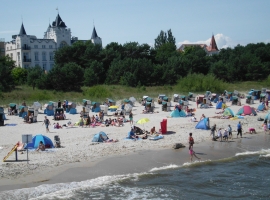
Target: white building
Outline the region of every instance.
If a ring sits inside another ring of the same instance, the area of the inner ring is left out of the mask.
[[[77,37],[71,37],[71,31],[65,24],[61,18],[58,14],[54,22],[48,27],[43,39],[39,39],[35,36],[31,35],[27,35],[23,24],[22,23],[20,31],[18,35],[13,35],[12,38],[13,40],[5,43],[5,55],[9,56],[15,61],[15,65],[19,67],[26,68],[38,65],[43,68],[43,70],[49,71],[53,67],[54,63],[54,52],[58,49],[67,45],[69,46],[73,44],[74,42],[79,41]],[[98,44],[102,45],[102,40],[98,36],[94,26],[93,30],[91,40],[94,44]]]

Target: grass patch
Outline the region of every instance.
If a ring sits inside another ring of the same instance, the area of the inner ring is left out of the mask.
[[[71,102],[76,102],[78,106],[82,104],[82,99],[88,99],[92,101],[100,102],[104,102],[106,98],[110,98],[116,101],[131,97],[132,96],[139,100],[145,95],[153,98],[157,98],[159,94],[165,94],[169,97],[172,97],[173,94],[178,94],[185,95],[189,92],[194,92],[204,94],[206,90],[216,93],[223,92],[223,90],[232,91],[237,90],[243,93],[247,93],[251,89],[256,89],[260,90],[263,88],[267,88],[269,82],[263,81],[259,81],[255,82],[253,81],[232,83],[228,83],[218,82],[212,79],[210,79],[201,86],[193,86],[189,80],[179,81],[177,85],[173,86],[167,85],[161,86],[147,87],[143,86],[137,87],[132,87],[116,85],[99,85],[92,87],[82,87],[82,92],[61,92],[46,90],[41,90],[37,89],[33,90],[32,87],[26,86],[20,86],[11,92],[0,92],[0,106],[4,106],[6,107],[11,103],[15,103],[19,105],[24,101],[25,101],[27,105],[32,105],[34,101],[38,101],[43,104],[47,103],[49,101],[53,101],[58,102],[58,99],[62,101],[66,99]],[[190,77],[194,80],[194,77]]]

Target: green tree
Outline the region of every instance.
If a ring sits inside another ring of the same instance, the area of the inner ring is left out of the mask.
[[[170,28],[167,32],[167,33],[162,30],[161,31],[157,38],[155,40],[155,45],[154,43],[155,49],[158,49],[163,45],[167,43],[170,43],[174,45],[174,46],[176,50],[175,39],[175,38],[172,33],[171,29]]]
[[[103,66],[103,64],[96,61],[94,61],[89,68],[85,69],[84,78],[84,85],[89,86],[91,86],[104,83],[106,77],[105,76],[105,72]]]
[[[27,82],[27,70],[23,68],[17,67],[11,70],[13,71],[11,72],[15,85],[19,85],[23,84]]]
[[[30,87],[31,85],[34,91],[35,88],[39,83],[41,75],[44,73],[40,66],[34,66],[36,67],[32,67],[28,68],[27,79],[27,83]]]
[[[80,91],[80,89],[83,83],[83,75],[84,71],[83,71],[82,67],[81,67],[75,63],[68,63],[61,67],[57,65],[51,70],[49,72],[47,76],[47,80],[51,80],[48,86],[49,88],[47,89],[54,89],[57,91]]]
[[[3,56],[1,57],[0,55],[0,91],[10,91],[14,86],[14,81],[12,75],[12,70],[15,66],[14,61],[12,61],[9,57]]]

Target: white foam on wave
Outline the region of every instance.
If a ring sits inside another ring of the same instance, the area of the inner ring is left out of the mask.
[[[202,160],[197,160],[193,162],[187,162],[182,165],[184,166],[188,166],[195,165],[207,162],[210,162],[212,160],[208,160],[200,161]]]
[[[255,151],[248,151],[240,153],[236,153],[235,156],[243,156],[252,155],[269,154],[270,153],[270,149],[261,149],[263,150]]]
[[[8,191],[6,191],[0,192],[0,200],[9,199],[15,199],[13,200],[20,199],[42,199],[46,198],[48,199],[53,198],[66,199],[72,197],[77,189],[86,188],[92,189],[104,187],[109,184],[116,181],[119,181],[130,178],[133,179],[138,179],[139,176],[149,173],[135,173],[133,174],[122,175],[106,176],[100,177],[93,179],[88,180],[79,182],[64,183],[50,184],[46,184],[31,188],[26,188]]]
[[[260,155],[260,157],[270,158],[270,154],[265,154],[267,155]]]
[[[161,167],[157,167],[153,168],[148,172],[151,172],[163,170],[170,169],[179,168],[180,166],[173,164],[172,164],[165,166]]]

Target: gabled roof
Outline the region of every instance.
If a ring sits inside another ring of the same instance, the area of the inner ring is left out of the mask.
[[[97,35],[95,27],[94,26],[92,34],[91,39],[94,39],[98,37],[98,35]]]
[[[210,46],[207,47],[207,49],[209,52],[212,51],[219,51],[215,40],[214,36],[213,34],[210,42]]]
[[[24,27],[23,23],[22,23],[19,34],[17,34],[21,36],[22,35],[27,35]]]
[[[63,28],[67,27],[63,21],[62,20],[59,14],[58,14],[55,20],[52,24],[53,27],[63,27]]]

